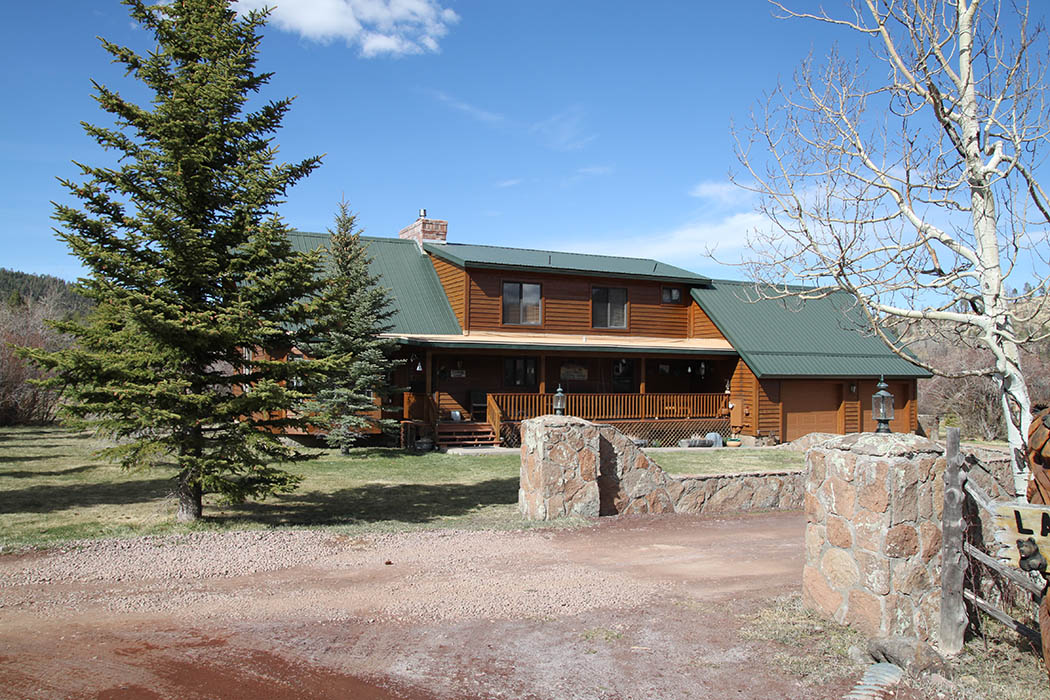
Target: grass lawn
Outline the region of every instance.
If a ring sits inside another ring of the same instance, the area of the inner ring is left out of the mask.
[[[804,469],[804,454],[793,450],[762,448],[727,448],[719,449],[697,448],[688,450],[652,452],[648,455],[670,474],[685,475],[728,474],[733,473],[796,470]]]
[[[7,428],[0,431],[0,552],[28,546],[45,546],[76,539],[209,530],[285,527],[325,527],[341,532],[381,531],[433,527],[508,529],[530,526],[521,520],[517,508],[519,461],[518,452],[483,455],[413,454],[398,450],[361,448],[346,457],[333,450],[319,450],[320,459],[286,467],[305,478],[297,491],[260,501],[225,507],[206,497],[204,522],[191,526],[174,524],[173,470],[160,468],[130,473],[92,456],[101,445],[89,436],[58,428]],[[671,474],[686,474],[776,470],[802,466],[800,454],[778,450],[723,449],[657,453],[652,456]],[[583,521],[569,519],[560,525],[575,526]]]

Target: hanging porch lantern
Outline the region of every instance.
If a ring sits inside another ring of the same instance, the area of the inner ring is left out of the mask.
[[[553,406],[555,415],[564,415],[567,401],[567,399],[559,382],[555,395],[553,397]]]
[[[880,376],[880,380],[876,387],[877,391],[872,396],[872,415],[877,424],[876,433],[880,433],[887,434],[892,432],[889,426],[890,421],[894,419],[894,397],[888,390],[888,386],[884,380],[884,376]]]

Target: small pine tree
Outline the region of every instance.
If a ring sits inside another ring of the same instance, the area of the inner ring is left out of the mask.
[[[95,82],[95,101],[114,118],[115,129],[84,123],[85,130],[104,148],[120,155],[115,167],[80,166],[85,182],[61,181],[83,208],[55,204],[58,233],[90,271],[79,290],[97,304],[90,316],[55,324],[77,340],[74,348],[60,352],[24,350],[42,366],[57,373],[53,383],[67,388],[66,414],[116,442],[102,453],[128,468],[165,464],[174,465],[179,521],[200,519],[203,493],[216,493],[227,503],[294,489],[299,479],[271,465],[306,457],[277,439],[282,429],[302,422],[288,411],[303,401],[296,375],[322,369],[268,359],[308,331],[310,307],[305,300],[319,293],[319,254],[294,253],[276,210],[288,188],[320,164],[316,157],[294,164],[276,164],[272,137],[290,106],[290,99],[274,100],[248,112],[247,102],[271,77],[254,71],[265,13],[250,13],[240,19],[224,0],[181,0],[148,6],[141,0],[124,0],[133,18],[153,35],[156,45],[144,56],[102,39],[103,47],[153,94],[149,108],[134,104]]]
[[[375,429],[388,432],[396,428],[396,421],[375,417],[376,400],[388,396],[394,389],[389,379],[391,371],[404,361],[390,358],[396,346],[393,340],[380,336],[391,328],[389,321],[393,314],[388,291],[379,285],[380,279],[369,271],[370,257],[356,227],[356,217],[345,200],[339,202],[334,231],[330,230],[331,273],[324,294],[318,299],[319,321],[315,326],[316,340],[304,348],[312,359],[325,361],[324,385],[317,388],[316,397],[305,406],[312,422],[326,430],[328,444],[341,448],[344,453],[366,431]]]

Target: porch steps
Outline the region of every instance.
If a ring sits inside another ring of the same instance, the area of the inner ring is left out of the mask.
[[[499,440],[490,424],[486,422],[455,422],[453,423],[438,423],[436,434],[436,443],[439,448],[460,447],[495,446],[499,444]]]

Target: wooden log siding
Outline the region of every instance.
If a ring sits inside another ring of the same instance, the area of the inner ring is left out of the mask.
[[[727,397],[724,393],[700,394],[665,394],[566,394],[566,413],[587,420],[625,420],[715,418],[724,416]],[[517,421],[553,413],[553,394],[523,394],[504,393],[488,395],[498,408],[501,419],[505,421]]]
[[[757,414],[757,380],[754,374],[742,359],[738,360],[730,381],[731,401],[742,405],[742,422],[741,431],[745,434],[754,435],[756,430],[755,421]]]
[[[777,380],[759,380],[757,384],[756,419],[757,433],[764,436],[775,435],[782,440],[784,439],[784,425],[781,398],[781,382]]]
[[[431,256],[430,258],[453,311],[462,328],[467,328],[466,294],[467,282],[467,276],[465,270],[438,258]]]
[[[466,302],[468,316],[465,328],[469,330],[534,332],[541,331],[553,333],[619,335],[682,338],[689,337],[689,304],[662,304],[661,289],[666,283],[608,278],[559,275],[545,275],[523,272],[470,269],[469,274],[469,297]],[[541,284],[542,293],[542,323],[538,326],[502,324],[501,294],[503,281]],[[591,291],[594,286],[625,287],[628,291],[628,322],[626,329],[606,328],[597,329],[591,326]]]
[[[727,340],[710,318],[699,306],[695,301],[691,301],[689,308],[689,315],[691,316],[690,327],[690,337],[698,338]]]

